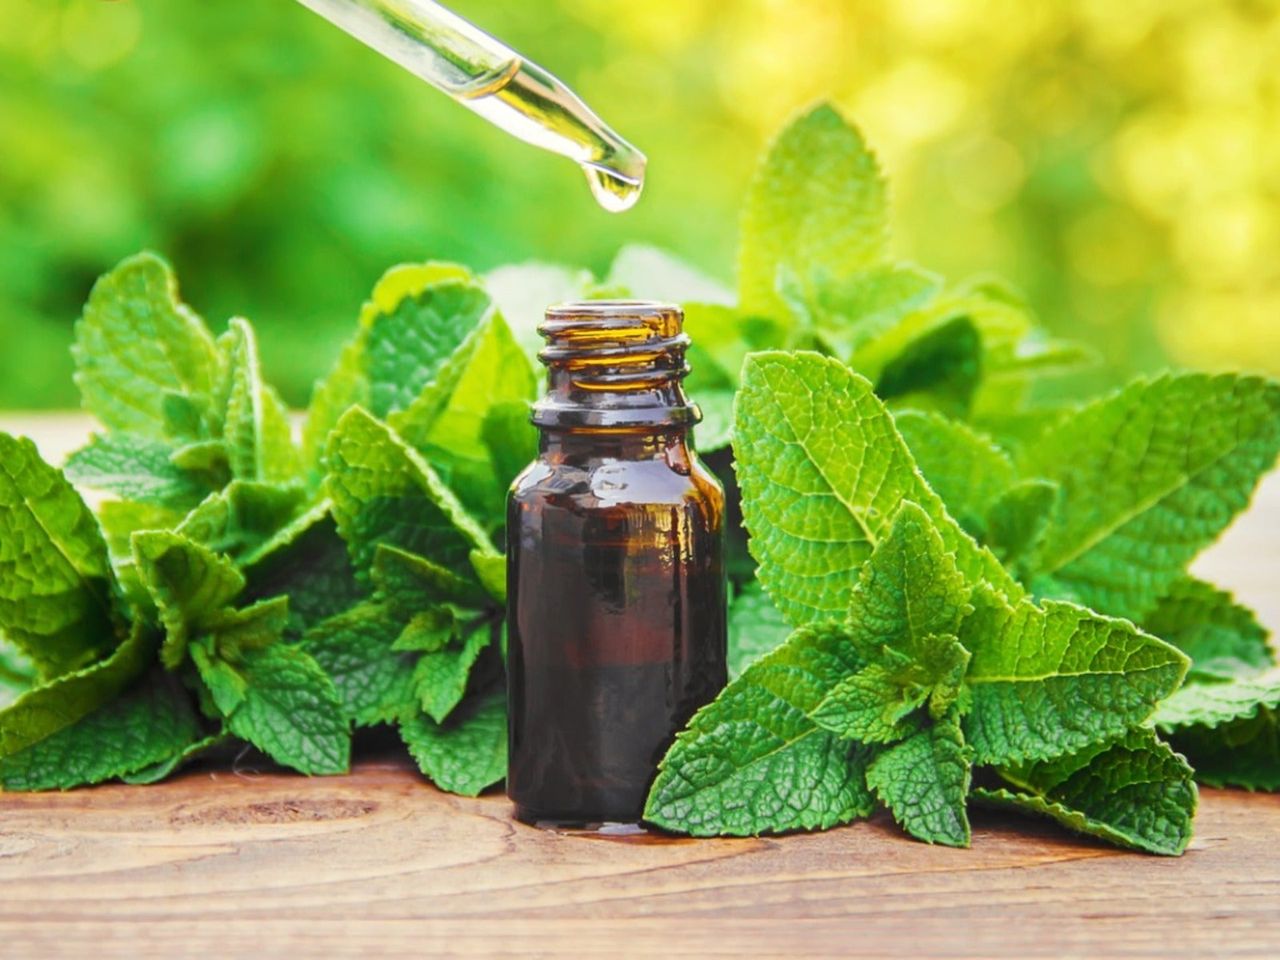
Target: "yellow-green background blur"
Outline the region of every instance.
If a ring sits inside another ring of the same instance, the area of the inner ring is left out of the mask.
[[[899,251],[951,276],[995,270],[1013,281],[1054,329],[1093,341],[1115,366],[1239,366],[1280,371],[1280,6],[1270,0],[879,0],[655,0],[457,1],[453,7],[563,78],[650,158],[651,179],[639,207],[619,217],[598,211],[573,166],[512,140],[289,0],[0,0],[0,408],[74,404],[67,349],[73,321],[94,277],[139,247],[155,248],[176,263],[186,297],[218,328],[233,312],[248,315],[261,330],[267,372],[297,404],[334,352],[376,276],[393,261],[453,258],[479,268],[531,258],[603,269],[622,243],[645,240],[668,248],[723,279],[731,278],[737,207],[759,149],[787,116],[819,97],[830,96],[865,130],[891,178]]]

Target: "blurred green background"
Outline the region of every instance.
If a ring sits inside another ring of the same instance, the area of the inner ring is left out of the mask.
[[[1091,340],[1116,367],[1174,363],[1280,369],[1280,3],[1264,0],[902,0],[659,0],[627,5],[608,0],[502,3],[458,0],[453,7],[557,74],[650,157],[650,181],[639,207],[621,216],[598,210],[573,165],[515,142],[289,0],[0,0],[0,408],[74,405],[67,350],[75,317],[95,276],[138,248],[153,247],[175,262],[186,298],[217,327],[238,312],[260,327],[267,373],[296,404],[329,362],[377,275],[395,261],[449,257],[481,269],[529,258],[604,269],[618,247],[633,240],[663,245],[720,278],[731,279],[737,207],[759,150],[787,115],[827,95],[863,127],[892,180],[899,251],[955,278],[980,270],[1004,273],[1057,332]]]

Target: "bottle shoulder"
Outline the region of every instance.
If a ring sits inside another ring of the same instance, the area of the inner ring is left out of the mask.
[[[717,478],[695,454],[675,464],[664,458],[633,460],[603,458],[582,462],[557,462],[542,458],[533,461],[514,481],[509,495],[514,501],[523,503],[548,502],[573,503],[576,508],[606,508],[631,504],[702,504],[718,513],[723,508],[723,491]]]

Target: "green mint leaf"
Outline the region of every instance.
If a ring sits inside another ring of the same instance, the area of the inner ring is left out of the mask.
[[[209,496],[185,516],[175,529],[184,536],[211,549],[240,559],[255,552],[265,543],[272,539],[293,520],[304,498],[304,492],[299,487],[285,487],[254,481],[234,480],[223,489]]]
[[[738,479],[742,489],[744,519],[752,535],[750,547],[759,564],[759,579],[789,622],[797,623],[846,617],[859,571],[877,542],[885,536],[901,501],[910,498],[925,511],[967,582],[986,580],[1011,597],[1023,593],[991,553],[978,546],[948,515],[941,501],[923,481],[891,417],[867,381],[838,362],[815,354],[766,352],[752,355],[745,364],[735,430]]]
[[[369,332],[380,316],[396,312],[405,298],[420,294],[430,285],[447,281],[466,282],[472,279],[470,271],[460,265],[443,262],[427,262],[420,264],[401,264],[388,269],[375,285],[369,300],[363,305],[355,337],[343,347],[333,369],[314,389],[302,437],[303,458],[317,481],[322,473],[320,460],[329,435],[341,417],[351,406],[370,406],[371,386],[366,351]]]
[[[1191,676],[1231,679],[1267,669],[1275,663],[1275,654],[1268,642],[1268,633],[1257,621],[1253,612],[1237,603],[1229,593],[1186,575],[1174,581],[1167,592],[1142,622],[1143,629],[1173,644],[1192,659]]]
[[[293,442],[287,409],[277,393],[263,382],[255,336],[249,324],[241,318],[232,318],[225,342],[219,341],[225,350],[229,381],[223,435],[232,472],[237,478],[273,484],[290,483],[299,478],[301,460]]]
[[[133,536],[133,553],[136,566],[153,600],[165,630],[165,637],[161,650],[161,662],[173,670],[184,660],[190,639],[238,596],[245,584],[245,579],[230,560],[179,534],[162,531],[142,531]]]
[[[972,609],[967,602],[970,591],[926,512],[912,501],[902,501],[886,537],[879,542],[864,565],[850,603],[848,625],[850,640],[867,666],[835,684],[809,716],[822,727],[841,736],[866,742],[890,742],[910,734],[914,727],[905,721],[910,713],[928,699],[935,685],[943,685],[938,702],[948,705],[956,699],[968,656],[953,634],[962,619]]]
[[[644,299],[666,301],[682,304],[690,302],[731,305],[734,301],[734,293],[718,281],[664,250],[644,244],[633,243],[623,246],[616,254],[604,285],[627,289],[633,295]]]
[[[885,339],[895,342],[894,356],[900,356],[920,334],[904,324],[905,320],[932,300],[942,286],[940,278],[911,264],[885,262],[840,280],[828,280],[809,294],[816,299],[807,299],[803,289],[784,289],[794,315],[802,320],[804,331],[817,340],[827,352],[840,359],[847,360],[874,343]],[[908,330],[911,335],[899,339]]]
[[[483,588],[493,600],[500,604],[505,604],[507,597],[507,579],[506,558],[504,554],[497,552],[491,547],[472,549],[469,555],[471,566]]]
[[[461,363],[448,362],[452,375],[428,386],[408,408],[388,418],[389,424],[411,445],[419,449],[450,484],[465,505],[480,516],[500,519],[504,512],[506,491],[514,475],[500,474],[484,437],[485,422],[494,405],[510,403],[529,404],[537,393],[536,379],[526,356],[513,337],[501,315],[493,313],[478,328]],[[536,450],[536,432],[526,417],[510,425],[521,430],[520,450]]]
[[[869,815],[875,807],[863,778],[868,749],[819,728],[807,717],[832,687],[862,666],[845,629],[828,623],[801,627],[779,648],[753,663],[714,700],[696,714],[663,759],[646,804],[645,819],[669,829],[694,835],[750,835],[795,829],[822,829]]]
[[[380,417],[408,407],[472,330],[480,325],[493,308],[488,294],[475,283],[451,280],[431,284],[401,300],[394,309],[375,316],[369,327],[365,347],[365,364],[370,383],[371,411]]]
[[[45,463],[30,440],[0,433],[0,631],[33,661],[43,676],[56,676],[90,664],[117,645],[120,629],[112,602],[113,577],[107,549],[95,517],[61,472]]]
[[[446,649],[425,653],[419,659],[414,672],[414,684],[422,710],[435,722],[442,723],[463,698],[472,668],[492,639],[488,624],[483,624],[478,628],[471,631],[460,649]]]
[[[76,364],[76,379],[85,408],[111,429],[160,438],[176,435],[166,408],[167,396],[186,397],[195,416],[188,416],[180,434],[196,438],[209,428],[212,415],[212,395],[221,378],[222,365],[215,343],[201,319],[178,299],[177,283],[169,266],[154,254],[144,253],[128,258],[96,282],[76,329],[76,341],[71,350]]]
[[[174,447],[165,442],[130,434],[114,434],[94,436],[89,444],[71,455],[64,468],[67,478],[77,485],[111,493],[124,500],[151,504],[186,512],[225,482],[225,478],[182,468],[173,462]]]
[[[1016,789],[974,789],[974,799],[989,805],[1050,817],[1068,828],[1130,848],[1173,857],[1182,853],[1191,839],[1193,819],[1198,797],[1191,771],[1184,759],[1146,730],[1135,730],[1116,741],[1052,761],[1000,772]]]
[[[0,636],[0,708],[5,707],[20,695],[30,689],[36,681],[35,668],[17,649],[11,646]]]
[[[481,427],[481,438],[499,486],[504,502],[497,504],[496,518],[502,519],[506,492],[514,480],[536,457],[538,452],[538,432],[531,422],[531,404],[523,400],[508,400],[493,404],[485,414]]]
[[[969,847],[971,833],[966,808],[971,776],[970,756],[957,723],[953,720],[937,723],[876,754],[867,767],[866,776],[868,785],[910,835],[923,841],[959,847]]]
[[[232,733],[257,747],[277,762],[305,774],[335,774],[347,772],[350,758],[351,736],[342,701],[332,680],[310,655],[298,648],[277,644],[246,653],[242,662],[234,666],[244,683],[242,700],[226,715],[227,727]]]
[[[390,721],[413,709],[416,698],[414,683],[414,655],[395,651],[394,644],[404,627],[404,620],[383,603],[364,602],[315,625],[302,638],[300,646],[316,660],[333,681],[343,704],[344,715],[360,726]]]
[[[910,737],[920,724],[912,715],[929,698],[928,686],[904,684],[897,673],[887,665],[872,663],[842,680],[830,691],[810,714],[810,718],[819,726],[843,738],[867,744],[892,743]]]
[[[128,638],[107,658],[73,672],[65,673],[22,694],[0,712],[0,757],[11,756],[57,733],[116,698],[146,667],[156,651],[156,639],[141,624],[135,624]]]
[[[1023,568],[1025,559],[1032,554],[1046,533],[1058,508],[1059,488],[1055,483],[1034,479],[1016,482],[991,504],[985,523],[986,528],[985,541],[1001,561],[1019,571]]]
[[[728,663],[730,678],[737,678],[753,661],[779,647],[787,638],[791,629],[763,590],[754,581],[747,584],[732,601],[728,610]]]
[[[1280,706],[1280,667],[1267,672],[1226,682],[1204,682],[1190,683],[1175,692],[1161,703],[1154,720],[1163,731],[1174,731],[1184,727],[1199,726],[1214,728],[1233,721],[1254,716],[1260,708],[1274,709]]]
[[[199,676],[218,714],[225,720],[246,701],[248,681],[237,667],[219,656],[212,638],[199,638],[190,645],[190,654]]]
[[[1015,482],[1015,472],[1009,456],[990,439],[966,424],[935,413],[905,410],[894,414],[895,424],[924,477],[962,527],[975,538],[983,539],[987,533],[987,518],[994,505]]]
[[[65,789],[120,777],[156,763],[181,750],[198,735],[198,722],[188,694],[174,678],[156,670],[139,680],[122,695],[34,744],[0,759],[0,785],[7,791]]]
[[[438,603],[425,607],[421,607],[411,616],[393,645],[393,649],[400,651],[416,651],[430,653],[441,651],[463,639],[468,632],[468,628],[484,615],[480,611],[468,609],[449,603]]]
[[[423,458],[380,421],[356,407],[343,416],[330,439],[327,457],[329,468],[326,487],[340,533],[348,545],[355,568],[366,576],[378,545],[384,544],[427,557],[449,569],[466,569],[472,549],[495,552],[484,531],[457,500]]]
[[[187,763],[227,741],[227,737],[221,733],[214,733],[190,743],[171,755],[157,762],[122,775],[120,779],[124,782],[133,785],[147,785],[159,782],[167,778]]]
[[[1280,790],[1280,668],[1273,668],[1266,672],[1226,682],[1190,682],[1161,704],[1154,719],[1158,727],[1169,734],[1173,745],[1191,760],[1197,781],[1214,786],[1238,786],[1256,790]]]
[[[221,655],[238,657],[245,652],[265,647],[281,639],[290,619],[288,596],[280,596],[248,605],[239,609],[226,609],[215,615],[207,621],[206,628],[213,635],[216,647]]]
[[[1141,621],[1192,560],[1246,506],[1259,477],[1274,465],[1280,446],[1280,384],[1249,376],[1183,374],[1141,380],[1086,406],[1023,449],[1017,461],[1022,476],[1050,479],[1061,487],[1061,505],[1032,560],[1032,570],[1098,611]]]
[[[914,341],[884,367],[876,385],[878,396],[897,407],[938,410],[952,416],[965,416],[969,411],[974,393],[981,379],[982,371],[983,343],[979,333],[968,317],[957,317]]]
[[[486,788],[505,779],[507,763],[507,724],[505,691],[499,686],[488,691],[471,696],[451,714],[447,722],[439,724],[424,714],[416,713],[402,719],[399,726],[401,736],[421,771],[442,790],[467,796],[476,796]]]
[[[378,544],[373,553],[372,579],[381,599],[407,619],[428,604],[454,602],[466,605],[480,606],[484,603],[486,595],[474,580],[463,577],[421,556],[384,544]]]
[[[1012,606],[985,586],[974,591],[975,612],[961,624],[959,640],[973,654],[965,678],[973,702],[962,723],[966,740],[974,749],[978,764],[1014,763],[1075,753],[1093,743],[1114,739],[1151,717],[1157,703],[1179,687],[1188,667],[1187,658],[1170,645],[1135,628],[1129,621],[1104,617],[1071,603],[1048,601],[1039,606],[1027,599]]]
[[[172,529],[182,521],[183,514],[167,508],[137,502],[107,501],[99,505],[97,512],[101,530],[107,544],[109,553],[116,562],[117,576],[121,581],[125,579],[120,565],[132,565],[132,534],[140,530]]]
[[[888,217],[885,185],[875,159],[858,131],[825,103],[792,122],[771,145],[750,186],[742,214],[738,270],[740,303],[745,310],[777,318],[787,317],[787,309],[777,291],[784,270],[796,277],[804,294],[820,282],[840,278],[878,263],[888,253]]]
[[[250,600],[284,595],[289,598],[290,624],[285,633],[291,638],[297,638],[308,628],[355,605],[367,595],[367,589],[358,582],[345,543],[338,534],[326,500],[318,504],[283,528],[273,537],[242,557],[239,564],[248,582],[243,597]]]

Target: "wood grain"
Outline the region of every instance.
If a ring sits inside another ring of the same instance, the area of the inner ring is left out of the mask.
[[[610,955],[995,957],[1090,956],[1273,956],[1280,941],[1280,797],[1205,790],[1195,844],[1181,860],[1124,853],[1028,819],[978,815],[972,850],[956,851],[909,841],[884,817],[821,834],[766,839],[700,841],[549,833],[514,823],[502,796],[469,800],[441,794],[399,762],[364,763],[351,777],[309,780],[292,774],[237,775],[226,771],[193,772],[155,787],[108,786],[56,795],[6,795],[0,829],[0,938],[6,956],[174,957],[213,951],[227,957],[308,957],[461,955],[606,956]]]
[[[1192,849],[1179,860],[1125,853],[1016,815],[977,813],[972,850],[956,851],[912,842],[884,817],[820,834],[749,840],[696,841],[657,837],[624,838],[542,832],[512,822],[505,797],[466,799],[440,794],[398,757],[364,762],[348,777],[307,779],[293,774],[202,769],[152,787],[107,786],[62,794],[0,795],[0,949],[5,957],[175,957],[624,956],[1167,957],[1280,956],[1280,796],[1205,790]],[[1272,477],[1250,512],[1196,568],[1237,592],[1274,628],[1280,625],[1280,479]],[[0,425],[34,435],[54,458],[85,436],[85,420],[64,417]]]

